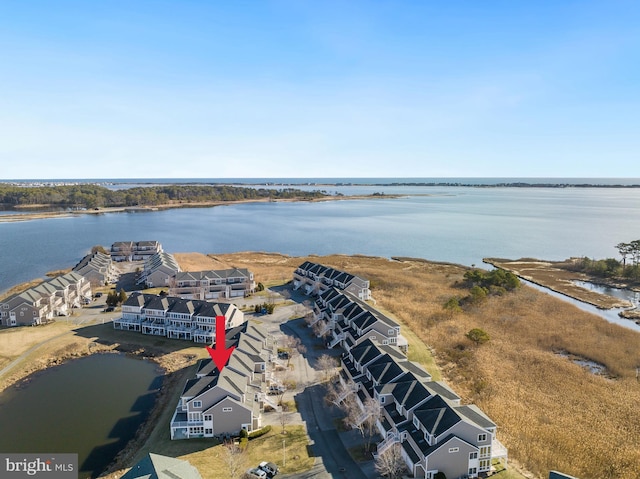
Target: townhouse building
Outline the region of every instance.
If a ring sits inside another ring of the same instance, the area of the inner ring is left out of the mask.
[[[432,479],[439,472],[444,472],[447,478],[476,478],[491,471],[493,461],[503,461],[506,466],[508,455],[506,448],[497,440],[495,423],[475,405],[460,405],[460,398],[445,383],[432,381],[430,376],[420,365],[408,361],[402,352],[395,346],[378,344],[372,340],[367,339],[343,353],[340,380],[343,386],[342,400],[353,393],[364,412],[364,402],[369,398],[375,399],[380,405],[380,414],[375,423],[383,440],[377,445],[377,455],[384,454],[391,446],[399,445],[402,456],[412,476],[417,478]]]
[[[140,242],[126,241],[114,242],[111,247],[110,251],[110,255],[113,261],[119,262],[126,261],[145,261],[152,256],[163,251],[162,246],[158,241],[153,240],[151,241],[138,241]]]
[[[243,429],[250,432],[261,427],[262,419],[261,415],[268,400],[266,392],[269,382],[268,364],[273,361],[275,350],[273,338],[259,325],[247,322],[240,327],[227,331],[227,346],[236,346],[226,366],[221,373],[210,358],[198,361],[196,377],[187,381],[179,400],[170,424],[171,439],[186,439],[208,437],[218,437],[237,434]]]
[[[243,297],[248,295],[254,292],[256,287],[253,274],[252,272],[245,268],[234,268],[223,270],[214,270],[194,272],[180,272],[174,275],[170,280],[169,294],[187,299],[198,299],[202,300],[211,299]]]
[[[160,287],[168,287],[173,277],[182,270],[173,255],[165,252],[157,252],[145,260],[143,269],[137,281],[138,284],[144,284],[147,288]]]
[[[400,325],[394,320],[390,318],[349,292],[341,291],[336,288],[329,288],[319,294],[314,302],[313,311],[314,316],[310,326],[319,325],[316,329],[318,337],[327,337],[327,344],[330,349],[338,345],[346,349],[350,348],[368,339],[383,344],[395,345],[406,352],[409,342],[400,334]]]
[[[293,274],[293,283],[294,289],[302,289],[308,295],[318,295],[330,288],[335,288],[353,294],[359,299],[365,301],[371,299],[371,294],[369,281],[363,278],[316,263],[306,261],[297,267]]]
[[[117,282],[120,275],[119,271],[110,256],[104,253],[98,252],[89,254],[84,257],[73,267],[73,271],[85,277],[91,283],[92,287],[104,286],[104,285]]]
[[[138,332],[144,334],[162,336],[172,339],[179,339],[210,344],[215,340],[216,322],[216,316],[224,316],[226,329],[237,327],[245,323],[244,313],[238,309],[235,305],[226,303],[215,303],[198,300],[191,300],[168,296],[136,293],[130,295],[122,305],[122,317],[113,320],[114,329]]]
[[[21,293],[10,296],[0,303],[0,320],[5,326],[39,325],[53,320],[58,316],[67,316],[72,308],[79,308],[91,301],[91,284],[86,278],[76,272],[72,272],[53,278]]]

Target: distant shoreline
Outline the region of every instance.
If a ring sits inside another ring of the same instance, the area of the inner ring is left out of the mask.
[[[228,205],[279,202],[314,202],[344,200],[379,199],[388,199],[401,197],[401,195],[380,194],[378,195],[367,195],[329,196],[311,199],[299,198],[273,199],[273,198],[241,200],[177,203],[143,206],[117,207],[103,207],[91,209],[84,209],[69,211],[56,211],[34,212],[3,214],[0,210],[0,223],[16,222],[42,219],[59,218],[66,218],[81,215],[94,215],[112,213],[135,212],[150,212],[170,209],[187,208],[204,208]],[[41,208],[50,208],[54,205],[22,205],[18,209]]]
[[[388,187],[439,187],[514,188],[640,188],[640,178],[469,178],[303,178],[223,178],[219,179],[197,178],[162,178],[98,179],[28,179],[0,180],[0,184],[29,187],[36,186],[54,186],[88,184],[107,186],[115,186],[194,185],[227,186],[306,187],[343,187],[347,186]]]

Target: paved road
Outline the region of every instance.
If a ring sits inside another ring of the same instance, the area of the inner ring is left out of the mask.
[[[300,474],[284,475],[282,479],[364,479],[376,477],[372,461],[362,464],[356,463],[349,454],[347,448],[353,447],[361,443],[361,436],[356,431],[340,432],[336,431],[335,420],[343,416],[335,407],[327,406],[324,401],[325,389],[320,383],[322,373],[312,367],[322,354],[340,355],[340,349],[327,350],[321,346],[321,341],[313,336],[302,318],[292,319],[304,313],[299,306],[310,298],[298,292],[289,292],[288,296],[297,304],[277,307],[273,315],[256,315],[255,319],[259,320],[265,328],[277,338],[287,335],[298,337],[307,349],[304,354],[292,358],[293,370],[297,384],[296,389],[293,393],[299,411],[293,419],[305,422],[309,436],[311,448],[316,460],[313,468]],[[280,424],[274,412],[274,417],[263,416],[267,423]],[[290,397],[288,391],[285,395],[285,401]]]

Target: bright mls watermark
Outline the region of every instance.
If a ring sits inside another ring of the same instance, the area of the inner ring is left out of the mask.
[[[28,479],[32,478],[53,479],[77,479],[78,475],[78,454],[4,454],[0,453],[0,478],[5,479]]]

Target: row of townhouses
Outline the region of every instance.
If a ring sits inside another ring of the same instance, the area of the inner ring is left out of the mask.
[[[172,254],[160,251],[154,254],[145,260],[142,272],[137,280],[137,284],[144,284],[147,288],[160,287],[168,287],[173,277],[181,271],[180,266]]]
[[[397,445],[411,475],[416,478],[431,479],[439,472],[444,472],[447,478],[475,478],[490,472],[493,460],[507,462],[507,450],[496,438],[496,424],[474,405],[460,405],[460,398],[443,382],[431,381],[431,376],[419,365],[407,360],[407,342],[400,333],[400,325],[374,308],[341,285],[310,287],[307,281],[305,291],[316,296],[311,324],[318,336],[328,337],[327,346],[331,348],[340,345],[343,349],[340,378],[342,386],[339,403],[353,393],[363,412],[360,422],[366,419],[364,406],[368,398],[376,400],[381,407],[377,426],[383,440],[377,445],[377,455],[383,454],[391,447]],[[294,272],[294,283],[301,280],[300,269],[308,270],[315,267],[305,263]],[[314,271],[326,271],[326,266]]]
[[[341,291],[335,288],[330,288],[320,293],[317,297],[313,307],[313,319],[310,325],[313,326],[317,324],[315,330],[318,337],[327,337],[327,347],[332,348],[339,345],[346,350],[368,339],[384,344],[396,345],[402,350],[406,352],[409,343],[400,333],[400,325],[395,321],[347,291]]]
[[[351,293],[361,300],[371,300],[371,292],[369,288],[369,281],[360,277],[319,264],[306,261],[297,267],[293,274],[293,285],[296,290],[301,288],[307,295],[317,295],[333,287]]]
[[[363,410],[368,398],[376,399],[381,408],[377,426],[383,440],[377,446],[377,455],[383,454],[391,447],[398,443],[403,458],[413,477],[431,479],[439,472],[444,472],[447,478],[476,478],[491,471],[493,461],[507,461],[507,450],[496,438],[496,424],[474,405],[460,405],[460,399],[445,383],[432,381],[428,373],[419,365],[408,361],[402,352],[393,346],[377,344],[368,339],[343,354],[340,380],[346,393],[352,391]]]
[[[210,299],[244,297],[254,292],[256,287],[254,279],[253,273],[247,269],[243,268],[234,268],[223,270],[214,270],[194,272],[179,272],[169,280],[170,287],[169,294],[187,299],[199,299],[201,300]]]
[[[0,319],[2,324],[9,326],[37,325],[52,321],[56,316],[67,316],[72,308],[78,308],[90,302],[92,296],[91,283],[83,276],[73,271],[42,283],[21,293],[10,296],[0,303]]]
[[[159,253],[163,251],[162,246],[158,241],[152,240],[154,241],[139,241],[141,242],[126,241],[116,242],[111,245],[110,255],[113,261],[119,262],[126,261],[144,261],[155,254]]]
[[[197,365],[196,377],[186,382],[170,424],[171,439],[184,439],[236,435],[244,428],[248,433],[261,427],[262,413],[266,404],[276,407],[267,396],[266,392],[273,379],[269,363],[275,360],[275,344],[273,339],[262,327],[251,322],[246,322],[241,326],[226,332],[227,347],[235,346],[228,363],[221,373],[211,359],[200,360]]]
[[[111,256],[100,252],[96,252],[87,255],[77,264],[73,267],[73,271],[85,277],[90,282],[93,287],[103,286],[108,284],[117,282],[120,275],[119,271],[111,258]]]
[[[211,344],[215,340],[216,316],[225,316],[226,329],[240,326],[245,322],[244,313],[232,304],[183,299],[176,297],[146,294],[136,292],[130,295],[128,299],[122,304],[122,317],[113,320],[114,329],[139,332],[143,334],[162,336],[172,339],[190,340],[195,342]]]

